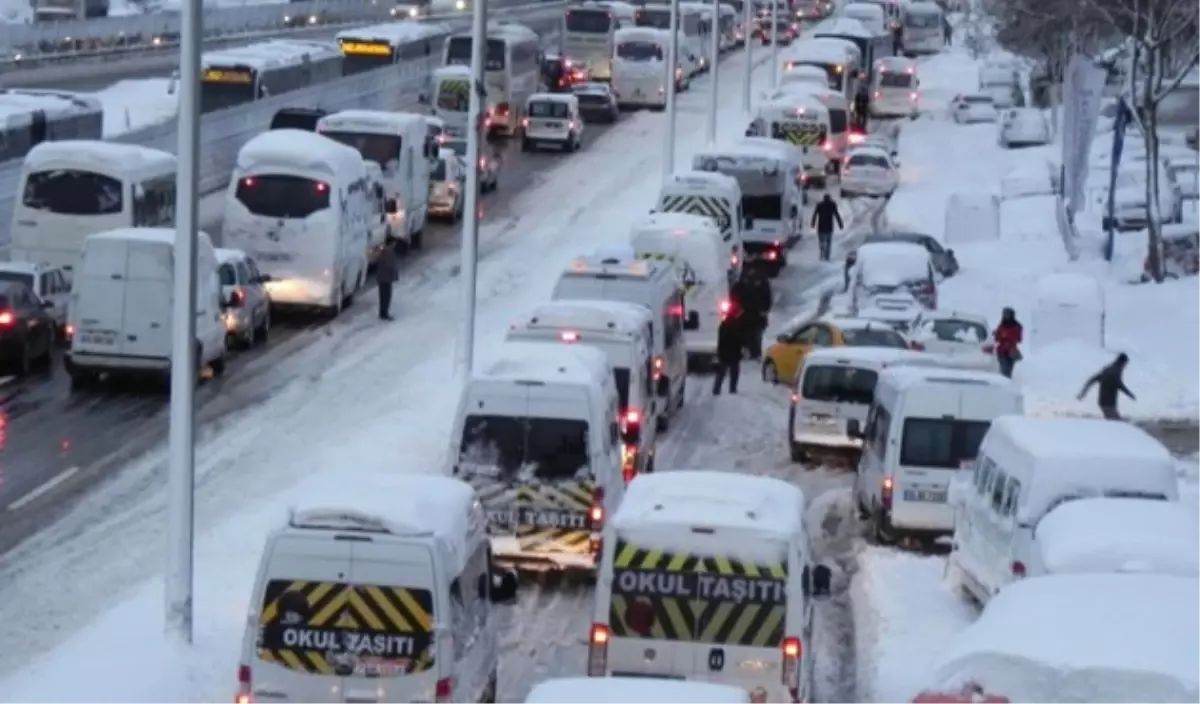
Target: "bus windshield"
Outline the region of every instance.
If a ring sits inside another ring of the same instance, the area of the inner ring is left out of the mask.
[[[620,43],[617,47],[616,54],[617,58],[627,61],[637,62],[664,61],[665,57],[663,49],[659,44],[647,41],[632,41]]]
[[[243,177],[237,185],[236,198],[251,214],[265,217],[283,219],[303,219],[330,207],[330,188],[328,184],[303,177],[280,174],[265,174]]]
[[[390,164],[398,162],[402,146],[402,138],[397,135],[387,135],[332,131],[324,131],[320,133],[327,138],[353,148],[358,151],[364,160],[368,160],[377,164],[383,169],[388,169]]]
[[[669,30],[670,26],[670,14],[669,10],[660,10],[656,9],[650,10],[644,9],[636,12],[635,17],[635,26],[660,29]]]
[[[612,14],[606,10],[594,9],[572,9],[567,12],[565,20],[566,31],[574,33],[586,33],[603,34],[609,32],[613,27]]]
[[[56,170],[35,172],[28,175],[22,199],[25,208],[67,215],[99,215],[120,214],[123,209],[123,185],[121,181],[109,176],[85,170],[60,169]]]
[[[472,41],[470,37],[459,36],[449,39],[446,57],[446,65],[470,65]],[[504,69],[506,65],[506,47],[505,42],[499,39],[488,39],[485,60],[485,71],[499,71]]]

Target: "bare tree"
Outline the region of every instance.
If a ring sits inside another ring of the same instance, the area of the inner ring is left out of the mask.
[[[1148,213],[1148,260],[1151,276],[1157,283],[1163,280],[1161,237],[1162,214],[1159,202],[1159,176],[1162,169],[1159,157],[1159,106],[1200,63],[1200,46],[1196,41],[1197,28],[1200,23],[1200,7],[1195,0],[1083,0],[1089,14],[1126,37],[1131,47],[1129,66],[1129,98],[1144,141],[1146,156],[1146,193]]]

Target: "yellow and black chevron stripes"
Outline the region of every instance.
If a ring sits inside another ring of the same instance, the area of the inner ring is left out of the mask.
[[[434,665],[432,592],[423,589],[299,580],[272,580],[266,586],[260,620],[258,655],[261,660],[279,664],[290,669],[317,674],[379,676],[420,672]]]
[[[732,216],[723,200],[715,197],[695,195],[669,195],[662,198],[658,210],[665,212],[674,212],[700,215],[712,218],[717,224],[723,236],[727,239],[732,223]]]
[[[440,81],[439,88],[440,93],[448,93],[467,96],[469,97],[471,90],[470,82],[466,79],[448,79]]]
[[[772,138],[784,140],[796,146],[807,147],[818,146],[824,142],[826,135],[826,131],[823,125],[816,123],[786,122],[777,122],[773,124]]]
[[[584,554],[589,553],[592,533],[585,529],[546,528],[523,525],[516,527],[515,533],[520,551],[526,553],[546,552],[551,553]]]
[[[512,535],[516,537],[521,552],[531,553],[544,552],[584,554],[589,551],[592,534],[587,520],[596,484],[591,480],[564,482],[553,484],[506,484],[487,477],[478,476],[467,480],[476,488],[489,519],[489,530],[494,535]]]
[[[620,540],[615,549],[609,623],[613,636],[756,647],[774,647],[782,642],[786,624],[787,592],[787,563],[763,565],[743,562],[719,556],[698,556],[643,549]]]

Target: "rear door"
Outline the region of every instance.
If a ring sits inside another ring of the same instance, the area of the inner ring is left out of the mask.
[[[117,240],[93,239],[85,244],[85,252],[74,275],[71,296],[71,305],[76,326],[72,343],[73,352],[110,355],[124,355],[123,317],[127,292],[126,269],[127,259],[125,242]]]
[[[125,355],[141,357],[169,357],[171,348],[170,337],[173,295],[173,254],[169,245],[156,242],[129,242],[127,249],[127,274],[123,321],[123,351]]]

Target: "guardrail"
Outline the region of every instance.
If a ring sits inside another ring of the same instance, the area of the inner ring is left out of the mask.
[[[58,63],[168,50],[177,47],[182,27],[180,13],[171,12],[26,25],[0,24],[0,73]],[[247,40],[269,36],[301,35],[399,19],[391,14],[396,5],[386,0],[303,0],[299,2],[252,5],[214,10],[204,14],[204,42],[232,40],[243,37]],[[443,21],[469,18],[469,12],[432,15],[421,21]],[[520,5],[528,0],[495,0],[490,9],[500,10]]]
[[[330,111],[349,109],[414,110],[418,104],[418,98],[429,86],[430,72],[440,64],[440,55],[435,55],[351,76],[335,81],[259,100],[246,105],[204,114],[201,120],[201,156],[199,189],[202,195],[221,190],[228,184],[239,150],[247,141],[266,130],[275,112],[284,107],[312,107]],[[11,239],[10,229],[15,199],[22,196],[18,191],[23,160],[11,160],[0,164],[0,258],[5,258]],[[538,5],[497,12],[497,17],[520,21],[541,34],[544,46],[557,45],[562,14],[548,12],[550,5]],[[175,153],[177,148],[177,119],[172,119],[113,137],[107,141],[141,145]]]

